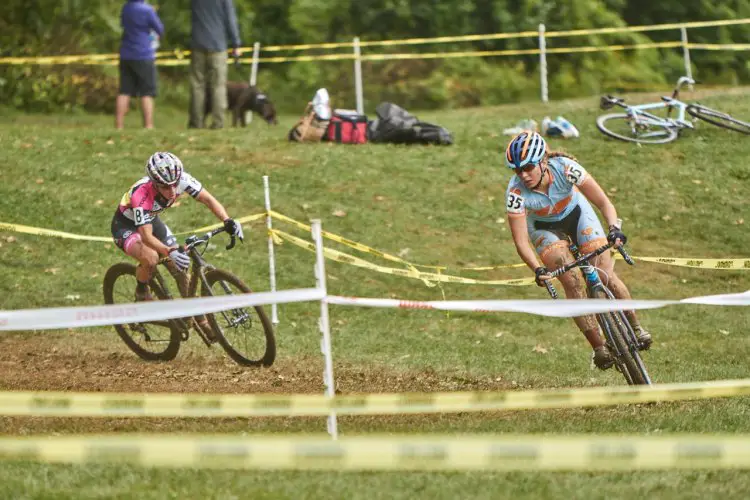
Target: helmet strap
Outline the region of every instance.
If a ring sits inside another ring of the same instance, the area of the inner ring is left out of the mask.
[[[542,165],[540,161],[539,166],[539,167],[541,171],[540,179],[538,183],[532,188],[532,190],[536,190],[542,183],[548,171],[547,167],[542,167]]]

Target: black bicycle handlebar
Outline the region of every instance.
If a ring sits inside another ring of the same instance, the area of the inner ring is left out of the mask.
[[[557,269],[549,274],[554,278],[556,278],[594,257],[600,255],[613,247],[614,243],[609,243],[587,254],[583,255],[574,261],[567,264]],[[628,265],[635,265],[635,263],[622,245],[616,248]],[[550,280],[544,282],[548,292],[553,299],[557,299],[558,295]]]

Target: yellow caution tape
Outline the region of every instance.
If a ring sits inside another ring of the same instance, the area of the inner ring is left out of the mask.
[[[696,28],[746,24],[750,23],[750,18],[724,20],[650,25],[555,31],[544,32],[546,38],[579,36],[583,35],[654,31],[685,28]],[[539,36],[539,31],[524,31],[524,32],[418,38],[398,40],[363,41],[359,42],[360,47],[388,46],[464,42],[534,37]],[[117,64],[118,53],[104,54],[21,57],[0,57],[0,64],[18,65],[23,64],[103,64],[110,65]],[[262,47],[261,51],[270,52],[321,49],[348,48],[355,46],[353,42],[335,42],[331,43],[277,45]],[[354,54],[331,54],[333,55],[260,58],[260,62],[271,63],[298,61],[337,60],[354,59]],[[173,66],[188,64],[185,58],[190,55],[190,51],[177,48],[171,51],[158,51],[156,61],[157,65]],[[442,57],[462,57],[466,55],[514,55],[539,53],[538,48],[533,51],[500,51],[448,53]],[[747,44],[729,44],[725,45],[703,44],[688,44],[689,48],[712,50],[748,50]],[[627,48],[661,47],[680,46],[682,42],[673,42],[677,45],[650,44],[627,46],[611,46],[616,48],[602,48],[599,50],[623,50]],[[389,57],[368,55],[361,59],[413,59],[416,54],[397,54]],[[592,48],[585,50],[571,48],[547,50],[552,53],[593,52]],[[241,53],[253,53],[253,47],[241,47]],[[438,58],[438,54],[426,54],[424,58]],[[165,60],[160,58],[168,56],[176,58]],[[244,58],[242,62],[250,62],[251,58]]]
[[[416,268],[445,269],[441,266],[432,266],[416,264],[411,263],[399,257],[375,249],[363,244],[326,231],[322,231],[322,236],[327,239],[337,242],[349,247],[365,253],[371,254],[389,261],[396,262],[408,266]],[[302,230],[309,232],[311,231],[311,226],[271,210],[270,213],[271,217],[277,220],[291,224]]]
[[[300,436],[296,437],[217,435],[150,435],[146,434],[36,437],[0,437],[0,457],[7,459],[76,464],[102,463],[129,464],[150,467],[172,467],[289,470],[425,470],[568,471],[669,469],[750,469],[750,435],[722,435],[628,436],[588,435],[571,436],[487,435],[433,435],[413,436],[374,435],[345,437],[334,441],[327,437]]]
[[[481,280],[437,273],[422,272],[415,269],[397,269],[377,265],[351,255],[324,247],[324,256],[331,260],[364,268],[381,273],[422,280],[428,286],[434,286],[433,282],[457,283],[462,284],[497,285],[506,286],[526,286],[534,283],[534,278],[496,280]],[[315,252],[315,245],[311,242],[306,241],[279,230],[273,229],[271,231],[278,237],[293,244],[311,251]]]
[[[750,44],[694,44],[690,43],[687,45],[689,49],[714,50],[739,50],[743,51],[746,50],[750,50]]]
[[[264,212],[262,213],[250,215],[235,219],[238,223],[248,223],[256,221],[266,217],[266,213]],[[223,227],[223,223],[217,223],[212,225],[206,226],[199,228],[186,232],[176,233],[177,235],[181,235],[200,232],[209,231],[221,227]]]
[[[656,263],[674,266],[708,269],[727,270],[750,270],[750,259],[712,259],[690,258],[643,257],[632,256],[633,259],[640,261]]]
[[[112,237],[87,236],[53,230],[39,228],[16,224],[4,223],[0,223],[0,231],[9,231],[44,236],[50,236],[68,239],[96,241],[112,242]]]
[[[334,412],[340,415],[387,415],[449,413],[512,410],[526,410],[575,408],[690,400],[726,397],[750,396],[750,379],[669,384],[658,384],[651,386],[620,386],[518,391],[476,392],[392,393],[337,395],[333,398],[320,394],[167,394],[42,392],[19,391],[0,392],[0,416],[106,417],[266,417],[323,416]]]
[[[112,242],[112,237],[107,237],[80,235],[61,231],[39,228],[17,224],[5,223],[0,223],[0,231],[9,231],[36,235],[41,236],[48,236],[61,238],[78,240]],[[257,214],[245,216],[236,220],[242,223],[250,222],[258,220],[266,216],[265,212]],[[223,226],[222,222],[213,225],[200,228],[185,232],[175,234],[181,235],[199,232],[208,231]]]

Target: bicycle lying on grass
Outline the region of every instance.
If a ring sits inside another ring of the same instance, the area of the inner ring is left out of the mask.
[[[271,323],[260,306],[230,310],[188,318],[177,318],[159,321],[114,325],[118,334],[129,348],[142,359],[149,361],[164,361],[174,359],[178,352],[181,342],[188,340],[191,326],[208,347],[217,341],[231,358],[242,366],[271,366],[275,359],[276,351],[274,332]],[[225,230],[221,227],[201,237],[191,236],[186,239],[184,249],[190,255],[192,272],[179,273],[168,267],[169,259],[164,259],[159,263],[167,266],[176,281],[179,295],[185,298],[195,297],[199,283],[201,296],[229,295],[251,293],[250,288],[234,275],[211,265],[202,257],[210,239]],[[105,304],[132,303],[136,282],[135,272],[136,266],[130,263],[118,263],[109,268],[104,278],[103,292]],[[173,298],[166,281],[157,268],[149,284],[153,296],[159,300],[169,300]],[[227,249],[233,248],[236,242],[233,235]],[[203,252],[197,251],[200,245],[204,245]]]
[[[615,113],[599,116],[596,121],[597,126],[602,133],[619,140],[647,144],[663,144],[675,140],[683,129],[694,129],[694,122],[698,119],[719,127],[750,135],[750,124],[734,118],[728,114],[697,103],[687,104],[678,99],[682,85],[694,85],[695,81],[687,77],[680,77],[671,96],[662,96],[662,102],[641,104],[632,106],[625,104],[623,99],[608,95],[601,97],[600,108],[606,110],[616,106],[624,108],[626,113]],[[649,111],[666,108],[666,117],[657,116]],[[677,113],[676,119],[669,117],[674,109]],[[686,119],[686,114],[691,115],[692,119]]]
[[[606,340],[606,344],[615,361],[615,367],[624,377],[629,385],[651,385],[651,380],[639,352],[642,348],[629,321],[622,311],[616,311],[596,314],[596,318]],[[587,291],[590,298],[615,300],[614,295],[602,282],[596,269],[589,261],[593,258],[609,250],[614,245],[608,244],[582,256],[577,246],[570,240],[570,250],[575,260],[548,274],[554,278],[558,277],[574,268],[580,267],[586,282]],[[634,265],[633,260],[621,246],[617,249],[628,264]],[[554,300],[559,296],[550,281],[546,281],[547,290]]]

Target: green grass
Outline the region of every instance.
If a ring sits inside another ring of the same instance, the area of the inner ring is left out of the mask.
[[[287,144],[284,136],[297,117],[284,115],[275,129],[256,122],[246,130],[187,131],[183,112],[157,108],[157,130],[142,131],[133,112],[124,133],[113,130],[111,117],[86,115],[25,115],[9,113],[0,118],[0,148],[5,154],[0,199],[0,221],[107,237],[111,216],[121,195],[141,175],[144,162],[155,150],[172,150],[235,217],[263,211],[262,175],[270,175],[273,208],[300,221],[321,218],[325,229],[417,263],[455,267],[518,263],[504,216],[504,195],[510,173],[502,163],[501,150],[508,140],[500,131],[522,118],[562,114],[581,129],[580,140],[551,140],[551,146],[572,152],[610,194],[623,220],[633,255],[677,257],[746,257],[750,170],[745,164],[747,137],[702,125],[670,145],[643,147],[608,140],[595,129],[597,98],[418,114],[421,119],[446,125],[455,135],[455,147],[344,146]],[[199,498],[309,498],[327,496],[338,498],[500,498],[621,497],[651,494],[659,498],[744,497],[750,482],[741,472],[444,474],[404,473],[250,473],[161,470],[106,466],[52,466],[10,461],[0,466],[0,496],[18,498]],[[613,371],[602,373],[590,370],[586,343],[571,321],[518,314],[472,314],[331,307],[334,359],[341,391],[360,392],[386,387],[408,390],[424,376],[435,390],[613,385],[623,383]],[[594,433],[750,432],[747,398],[596,409],[397,417],[351,417],[340,419],[341,433],[485,432]],[[0,310],[101,303],[101,280],[108,266],[125,258],[112,244],[73,241],[2,232],[0,238]],[[747,377],[750,348],[747,311],[740,308],[681,306],[643,312],[643,322],[657,339],[645,358],[656,383]],[[502,287],[451,285],[429,288],[421,282],[327,262],[329,292],[334,294],[431,300],[484,298],[543,298],[546,293],[536,287]],[[747,290],[747,272],[699,270],[642,263],[633,268],[617,267],[635,297],[661,299]],[[286,373],[297,363],[310,369],[307,378],[320,381],[318,303],[280,306],[278,371],[251,372],[257,380]],[[93,363],[110,353],[129,354],[106,327],[79,331],[6,333],[2,339],[31,339],[46,356],[89,356]],[[265,229],[256,223],[238,251],[213,250],[209,260],[238,274],[257,290],[268,289]],[[258,419],[170,420],[166,428],[202,432],[322,432],[321,419]],[[286,243],[276,248],[279,289],[313,286],[313,254]],[[90,425],[74,419],[20,420],[0,425],[0,432],[86,432]],[[203,207],[189,200],[163,217],[174,231],[184,231],[215,222]],[[750,119],[750,93],[740,88],[731,96],[706,96],[702,102]],[[162,429],[155,421],[121,420],[110,428],[143,432]],[[460,273],[479,278],[528,277],[528,269]],[[393,374],[383,385],[355,378],[357,372]],[[188,351],[199,360],[210,355],[195,343]],[[0,387],[24,387],[9,376]],[[284,223],[275,227],[300,235]],[[655,94],[630,98],[634,100],[654,99]],[[383,266],[390,263],[359,254]],[[336,249],[357,253],[330,242]]]

